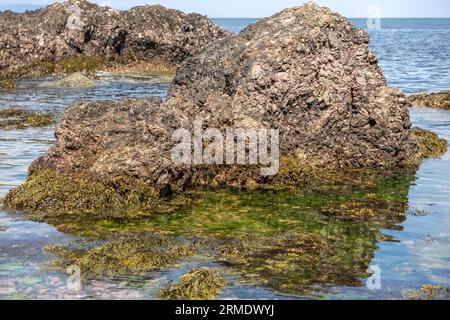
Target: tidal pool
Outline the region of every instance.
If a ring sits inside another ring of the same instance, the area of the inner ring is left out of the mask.
[[[171,211],[144,218],[126,219],[101,215],[88,217],[76,215],[62,218],[29,219],[24,213],[0,211],[0,299],[157,299],[161,289],[179,279],[181,275],[195,268],[207,268],[218,271],[227,281],[217,298],[248,298],[301,299],[308,298],[405,299],[405,290],[419,288],[426,283],[450,287],[450,152],[438,159],[427,159],[416,172],[399,172],[392,174],[369,176],[357,183],[337,186],[328,185],[291,192],[216,190],[202,190],[192,194],[189,203]],[[53,268],[47,263],[60,259],[43,248],[61,243],[71,248],[95,248],[119,237],[131,235],[162,237],[191,246],[193,252],[177,258],[175,263],[136,274],[123,272],[113,276],[95,274],[83,279],[81,290],[77,291],[67,285],[70,276],[63,270]],[[63,89],[41,84],[45,81],[51,83],[53,78],[22,81],[19,89],[0,95],[0,108],[14,107],[53,112],[59,117],[67,105],[79,99],[100,100],[128,97],[164,96],[168,86],[167,79],[156,77],[116,77],[101,73],[96,85],[86,89]],[[43,154],[54,140],[54,126],[36,129],[0,131],[0,197],[25,180],[27,168],[33,160]],[[450,141],[450,111],[412,107],[411,114],[414,125],[437,133]],[[378,266],[381,273],[381,289],[371,290],[366,286],[370,266]]]

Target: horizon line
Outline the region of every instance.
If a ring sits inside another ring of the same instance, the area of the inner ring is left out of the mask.
[[[25,5],[33,7],[28,10],[18,11],[11,9],[6,8],[4,9],[0,9],[0,12],[8,10],[18,13],[23,13],[27,11],[32,11],[42,9],[48,5],[41,5],[21,3],[13,4],[18,6]],[[382,19],[450,19],[450,16],[437,16],[429,17],[431,16],[421,17],[392,17],[389,16],[385,17],[379,17]],[[258,17],[211,17],[206,14],[202,14],[206,16],[211,19],[262,19],[270,16]],[[348,19],[367,19],[370,17],[345,17]],[[132,7],[125,9],[117,9],[121,11],[126,11],[132,9]],[[197,13],[201,14],[202,13],[196,12],[185,12],[178,9],[174,9],[181,11],[185,13]],[[107,7],[114,8],[107,5]],[[8,3],[4,5],[9,5]],[[133,6],[136,7],[138,6]]]

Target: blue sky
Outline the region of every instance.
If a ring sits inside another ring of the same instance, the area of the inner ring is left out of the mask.
[[[126,9],[133,6],[145,4],[161,4],[167,7],[181,10],[185,12],[197,12],[208,15],[210,17],[261,17],[268,16],[284,8],[294,6],[300,5],[306,1],[299,0],[186,0],[91,0],[91,2],[109,6],[120,9]],[[368,17],[367,11],[369,7],[375,5],[379,7],[381,12],[381,17],[450,17],[450,0],[317,0],[316,2],[329,7],[348,17]],[[0,8],[4,9],[10,5],[24,4],[31,5],[45,5],[54,2],[53,0],[0,0]]]

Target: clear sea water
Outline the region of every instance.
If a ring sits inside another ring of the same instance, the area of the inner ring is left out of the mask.
[[[408,184],[407,199],[407,219],[392,228],[377,230],[378,237],[369,244],[370,265],[379,265],[381,272],[381,290],[369,290],[365,285],[366,280],[363,276],[350,284],[345,273],[352,261],[338,263],[333,274],[333,281],[327,285],[312,278],[312,286],[320,297],[335,299],[347,298],[362,299],[402,299],[404,290],[418,288],[425,283],[450,287],[450,152],[440,158],[426,160]],[[67,231],[70,227],[28,220],[24,215],[0,210],[0,299],[54,299],[77,298],[116,299],[129,298],[134,299],[155,298],[158,289],[190,269],[198,266],[221,267],[219,262],[192,259],[183,261],[176,268],[154,272],[142,277],[125,277],[121,279],[99,278],[84,284],[81,292],[72,291],[66,287],[67,274],[55,271],[41,272],[41,263],[55,259],[52,255],[43,251],[45,245],[85,240],[81,233]],[[450,89],[450,19],[382,19],[382,30],[370,32],[372,40],[371,47],[378,57],[388,83],[409,93]],[[321,218],[304,206],[303,195],[282,195],[276,196],[242,193],[223,196],[225,200],[217,202],[213,197],[200,209],[182,213],[172,221],[157,222],[168,228],[178,228],[178,220],[202,230],[204,219],[217,223],[218,212],[233,221],[233,232],[247,232],[265,223],[276,230],[287,221],[299,228],[315,228]],[[155,77],[137,78],[102,75],[96,86],[88,89],[63,89],[38,85],[54,79],[27,80],[20,83],[20,88],[0,95],[0,108],[17,107],[53,112],[60,115],[68,105],[80,99],[99,100],[127,97],[164,96],[168,86],[167,79]],[[45,152],[54,141],[54,126],[44,128],[25,130],[0,131],[0,196],[4,196],[10,189],[21,184],[26,178],[26,171],[31,162]],[[280,276],[276,285],[241,284],[238,276],[230,281],[219,297],[224,298],[268,298],[285,299],[310,297],[300,290],[286,292],[283,288],[292,278],[286,270],[286,277]],[[450,111],[413,107],[411,111],[412,122],[416,126],[431,130],[450,141]],[[233,32],[238,32],[256,19],[215,19],[216,23]],[[365,28],[365,19],[353,19],[356,25]],[[357,231],[358,239],[365,239],[365,230]],[[330,223],[340,231],[343,225]],[[425,213],[421,215],[412,214],[417,211]],[[344,232],[341,236],[351,238]]]

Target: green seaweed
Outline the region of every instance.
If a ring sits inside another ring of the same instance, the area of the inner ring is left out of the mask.
[[[141,181],[133,181],[118,177],[107,180],[93,180],[82,175],[70,174],[63,174],[50,170],[38,170],[29,176],[26,182],[19,187],[10,191],[4,199],[4,204],[6,208],[15,210],[36,211],[72,213],[92,213],[100,210],[125,211],[130,215],[136,215],[149,214],[158,203],[154,201],[159,193]]]
[[[243,283],[257,284],[284,293],[311,294],[313,285],[336,285],[359,286],[362,277],[367,276],[366,272],[374,253],[378,241],[391,240],[380,232],[380,228],[393,228],[405,219],[409,186],[415,177],[412,172],[392,175],[368,176],[363,188],[356,188],[352,183],[347,188],[307,188],[293,192],[277,192],[262,190],[225,190],[205,191],[189,206],[179,208],[170,213],[156,214],[142,218],[118,219],[96,219],[64,220],[60,222],[53,222],[58,229],[76,235],[88,235],[113,239],[121,234],[140,232],[159,234],[166,239],[195,237],[197,253],[204,259],[220,262],[229,267],[225,270],[237,275]],[[345,206],[353,201],[357,202],[360,208],[367,206],[374,214],[358,216],[347,216],[349,210]],[[342,208],[341,212],[325,213],[331,208]]]
[[[139,59],[132,55],[126,54],[116,55],[108,58],[100,55],[87,56],[81,55],[72,56],[58,61],[44,61],[36,68],[43,74],[67,74],[79,72],[83,72],[88,74],[92,74],[101,70],[110,70],[119,75],[122,74],[133,74],[134,71],[139,74],[152,75],[175,75],[176,71],[176,67],[169,65],[162,61],[160,62],[156,61],[152,62]]]
[[[214,298],[219,293],[221,288],[226,285],[226,281],[212,271],[207,269],[194,269],[184,274],[178,283],[172,285],[162,290],[159,294],[160,297],[167,300],[205,300]]]

